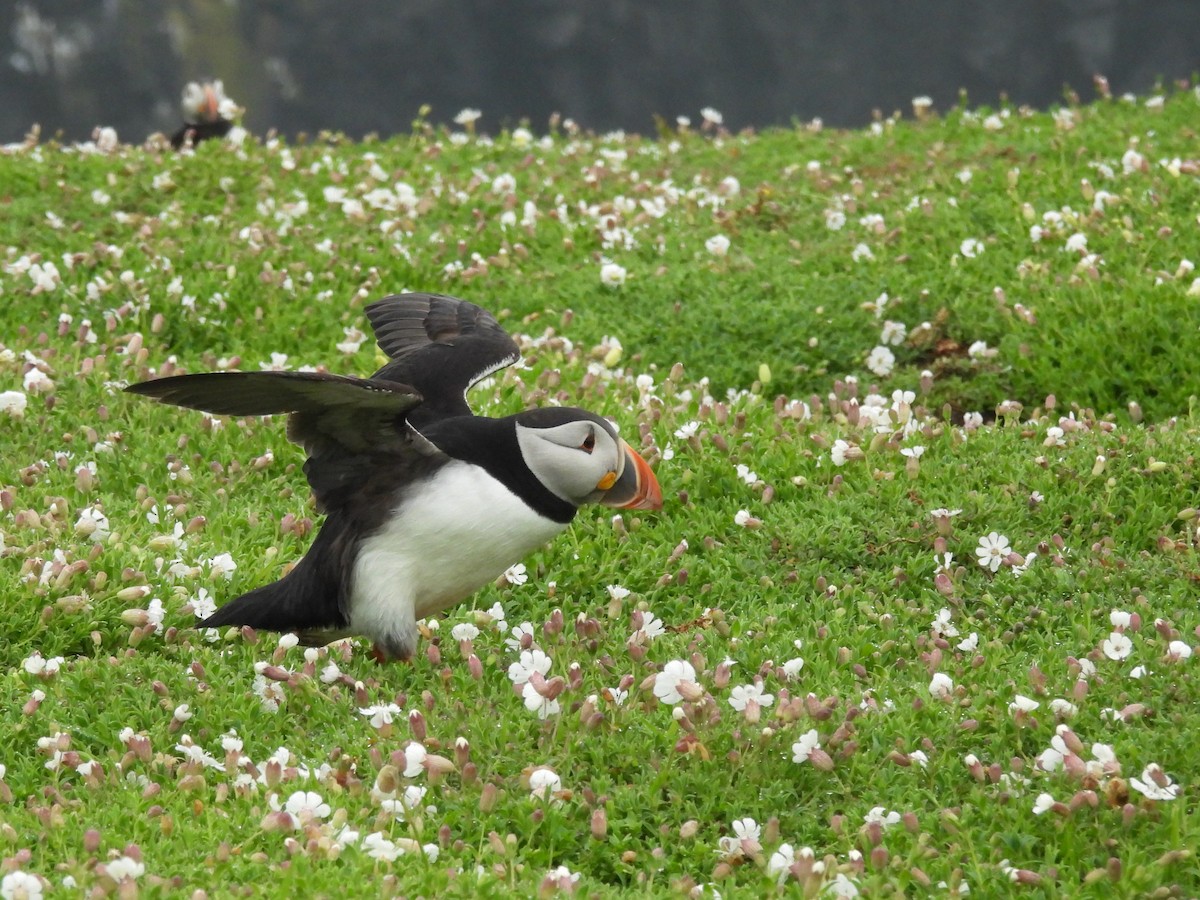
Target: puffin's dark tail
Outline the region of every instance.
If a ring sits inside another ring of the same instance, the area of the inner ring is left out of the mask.
[[[216,627],[238,625],[279,632],[300,632],[339,629],[349,624],[344,599],[343,574],[349,570],[348,562],[341,559],[341,551],[346,542],[342,539],[344,530],[332,519],[326,521],[308,552],[292,570],[280,580],[249,591],[226,604],[200,623],[199,627]]]

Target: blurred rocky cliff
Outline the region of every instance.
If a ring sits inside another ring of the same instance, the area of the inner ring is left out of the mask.
[[[1061,99],[1066,85],[1090,99],[1092,74],[1107,74],[1114,92],[1150,90],[1158,79],[1187,78],[1200,67],[1200,4],[1194,0],[959,0],[908,2],[885,0],[478,0],[25,0],[0,4],[0,141],[17,141],[35,121],[47,136],[85,139],[98,124],[115,126],[125,141],[179,126],[178,96],[185,81],[208,76],[222,78],[230,95],[248,110],[245,123],[253,133],[335,130],[354,136],[405,132],[424,103],[437,121],[449,121],[463,106],[483,109],[483,132],[528,120],[538,132],[556,111],[591,129],[653,130],[653,116],[697,115],[705,105],[721,110],[730,129],[820,118],[830,125],[856,125],[868,121],[873,110],[908,109],[914,95],[929,95],[940,110],[952,105],[964,88],[972,105],[995,104],[1003,93],[1013,102],[1044,106]]]

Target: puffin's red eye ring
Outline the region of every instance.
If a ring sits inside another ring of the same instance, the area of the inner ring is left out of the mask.
[[[595,447],[595,434],[594,430],[589,430],[588,434],[584,441],[581,444],[579,448],[589,454],[591,454]]]

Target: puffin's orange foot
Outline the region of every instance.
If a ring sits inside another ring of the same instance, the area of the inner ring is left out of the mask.
[[[377,643],[373,643],[369,655],[376,663],[382,665],[388,661],[388,657]]]

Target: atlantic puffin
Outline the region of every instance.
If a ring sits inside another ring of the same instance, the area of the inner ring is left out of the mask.
[[[190,82],[183,90],[181,103],[184,125],[171,136],[170,142],[175,151],[187,144],[195,145],[207,139],[225,137],[234,127],[232,119],[237,110],[237,105],[225,95],[223,84],[219,79],[211,82]]]
[[[519,348],[491,314],[471,302],[435,293],[391,295],[365,307],[376,341],[391,361],[368,378],[294,371],[224,372],[173,376],[129,385],[127,391],[183,407],[233,416],[287,414],[287,437],[304,448],[307,458],[303,469],[324,521],[307,553],[283,578],[237,597],[199,624],[203,627],[236,625],[297,634],[303,643],[316,646],[356,634],[371,638],[377,661],[411,659],[418,643],[418,621],[460,602],[564,530],[582,505],[593,503],[634,510],[661,510],[663,494],[651,468],[605,418],[582,409],[565,407],[534,408],[501,418],[476,416],[465,395],[478,381],[519,360]]]

